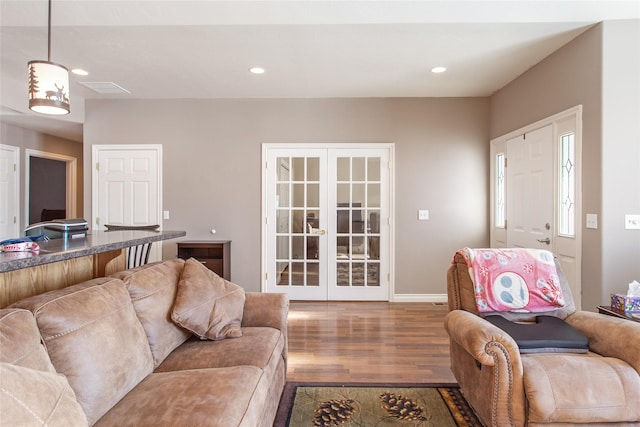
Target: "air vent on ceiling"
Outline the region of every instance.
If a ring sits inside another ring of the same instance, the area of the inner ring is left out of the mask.
[[[80,84],[98,93],[103,94],[129,94],[129,91],[116,84],[112,82],[81,82]]]

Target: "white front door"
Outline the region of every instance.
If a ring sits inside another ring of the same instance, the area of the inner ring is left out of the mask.
[[[390,278],[389,266],[390,254],[390,145],[352,148],[309,146],[305,148],[283,148],[265,145],[264,207],[265,223],[263,241],[265,288],[267,292],[287,292],[292,300],[389,300]]]
[[[491,141],[491,172],[492,178],[491,199],[491,247],[527,247],[548,249],[556,254],[570,286],[577,309],[581,307],[581,145],[581,106],[568,110]]]
[[[93,198],[93,214],[92,223],[94,229],[104,229],[104,224],[133,226],[152,225],[161,225],[162,165],[162,145],[93,145],[93,181],[94,185]],[[153,244],[150,260],[160,260],[159,244]]]
[[[507,187],[506,195],[507,203],[507,239],[510,247],[551,249],[554,199],[553,180],[553,149],[552,125],[507,140],[506,154],[508,162],[506,177]]]
[[[11,238],[16,238],[21,236],[18,220],[19,216],[19,172],[18,168],[19,162],[19,148],[12,146],[0,144],[0,240]]]

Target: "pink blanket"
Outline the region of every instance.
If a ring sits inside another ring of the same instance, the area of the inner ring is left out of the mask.
[[[465,248],[456,252],[463,256],[469,268],[469,273],[474,283],[476,302],[479,312],[542,312],[566,306],[555,265],[553,254],[545,250],[516,248],[504,249],[475,249]]]

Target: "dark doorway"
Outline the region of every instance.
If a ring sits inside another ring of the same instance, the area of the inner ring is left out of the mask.
[[[41,221],[62,218],[66,217],[66,162],[62,161],[33,156],[30,156],[29,173],[29,224],[37,223]]]

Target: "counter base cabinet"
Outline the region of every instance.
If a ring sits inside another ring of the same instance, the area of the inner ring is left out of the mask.
[[[194,258],[201,262],[209,269],[225,279],[230,281],[230,241],[216,241],[195,240],[191,241],[182,241],[177,243],[178,257],[184,259]]]
[[[106,252],[45,264],[0,273],[0,308],[5,307],[19,300],[53,290],[61,289],[84,281],[114,273],[125,269],[123,249]]]

